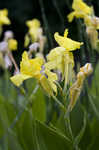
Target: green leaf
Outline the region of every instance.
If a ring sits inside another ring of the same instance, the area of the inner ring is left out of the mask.
[[[45,98],[41,89],[40,87],[37,91],[33,100],[32,111],[33,115],[35,118],[36,119],[41,121],[44,122],[46,121],[46,107]]]
[[[84,107],[83,109],[84,113],[83,126],[78,135],[75,137],[74,142],[74,147],[78,147],[78,145],[80,142],[83,136],[85,131],[87,121],[86,123],[86,111]]]
[[[20,119],[17,123],[15,127],[16,128],[16,132],[18,137],[18,139],[21,144],[23,149],[26,150],[30,149],[34,149],[34,145],[33,140],[34,136],[33,138],[33,125],[31,124],[33,124],[32,120],[33,122],[32,114],[30,110],[29,111],[25,111],[21,114],[21,118]]]
[[[65,149],[71,150],[72,148],[70,140],[63,135],[58,132],[55,130],[51,128],[37,120],[34,119],[32,113],[30,109],[29,111],[25,111],[23,115],[21,116],[21,120],[17,123],[16,128],[17,128],[18,138],[21,144],[23,149],[26,150],[30,149],[37,150],[58,150],[62,149],[63,150],[67,150]]]
[[[0,94],[0,125],[3,127],[0,127],[0,137],[2,137],[2,135],[6,132],[9,125],[9,122],[6,109],[5,110],[4,99]]]
[[[17,137],[14,135],[8,134],[8,138],[9,146],[9,150],[24,150],[21,146],[19,142]]]
[[[71,145],[71,141],[70,143],[69,139],[64,136],[60,134],[55,130],[54,130],[51,128],[50,128],[42,123],[38,121],[36,121],[36,134],[38,146],[38,149],[36,150],[52,150],[50,149],[55,150],[61,150],[59,149],[66,150],[66,149],[70,150],[72,146]]]
[[[38,89],[35,94],[31,96],[32,98],[31,97],[32,101],[32,110],[33,116],[36,117],[34,118],[43,122],[46,121],[46,107],[45,98],[43,92],[41,88],[38,88]],[[25,83],[28,93],[29,97],[37,85],[38,84],[35,79],[30,79],[25,82]]]

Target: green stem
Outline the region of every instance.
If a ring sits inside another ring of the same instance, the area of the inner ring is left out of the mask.
[[[66,92],[68,79],[68,64],[66,64],[65,67],[65,80],[63,92],[64,94]]]
[[[88,93],[89,100],[92,107],[98,119],[99,119],[99,113],[97,109],[96,108],[95,104],[93,103],[92,96],[91,97]]]
[[[63,104],[54,96],[52,96],[56,103],[59,105],[63,112],[66,112],[66,110]]]
[[[66,126],[68,126],[68,129],[71,137],[72,143],[74,139],[71,126],[70,119],[70,114],[68,114],[67,119],[64,115],[64,118]]]

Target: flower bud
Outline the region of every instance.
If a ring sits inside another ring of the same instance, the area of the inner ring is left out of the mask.
[[[36,42],[32,44],[29,46],[29,51],[33,51],[31,52],[35,51],[36,52],[40,45],[38,45],[40,44]]]
[[[8,50],[8,43],[5,41],[1,42],[0,43],[0,51],[4,52]]]
[[[5,32],[4,35],[4,39],[6,40],[10,39],[14,37],[14,35],[12,31],[9,30]]]

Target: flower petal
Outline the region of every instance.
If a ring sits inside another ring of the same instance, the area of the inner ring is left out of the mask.
[[[22,74],[18,74],[16,75],[11,77],[10,79],[16,86],[20,86],[24,80],[31,78],[31,76],[26,75]]]
[[[83,43],[82,42],[78,42],[66,37],[60,36],[58,32],[57,31],[54,35],[54,37],[58,44],[62,47],[63,47],[68,51],[72,51],[78,49],[80,49],[80,47]]]

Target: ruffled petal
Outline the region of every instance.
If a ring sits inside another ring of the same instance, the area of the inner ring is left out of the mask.
[[[10,79],[16,86],[20,86],[24,80],[31,78],[31,76],[26,75],[22,74],[18,74],[16,75],[11,77]]]
[[[22,60],[20,64],[20,71],[23,75],[24,74],[37,78],[38,78],[40,77],[40,73],[41,67],[44,61],[42,58],[38,58],[38,57],[33,59],[29,59],[28,56],[27,52],[25,51],[22,56]]]
[[[85,3],[81,0],[74,0],[72,6],[72,8],[76,11],[80,12],[81,10],[81,12],[86,14],[87,15],[91,15],[92,13],[92,8],[90,7]]]
[[[78,49],[80,49],[80,46],[84,43],[80,42],[77,42],[71,39],[66,37],[60,36],[58,32],[57,31],[54,35],[54,37],[58,44],[62,47],[63,47],[68,51],[72,51]]]

